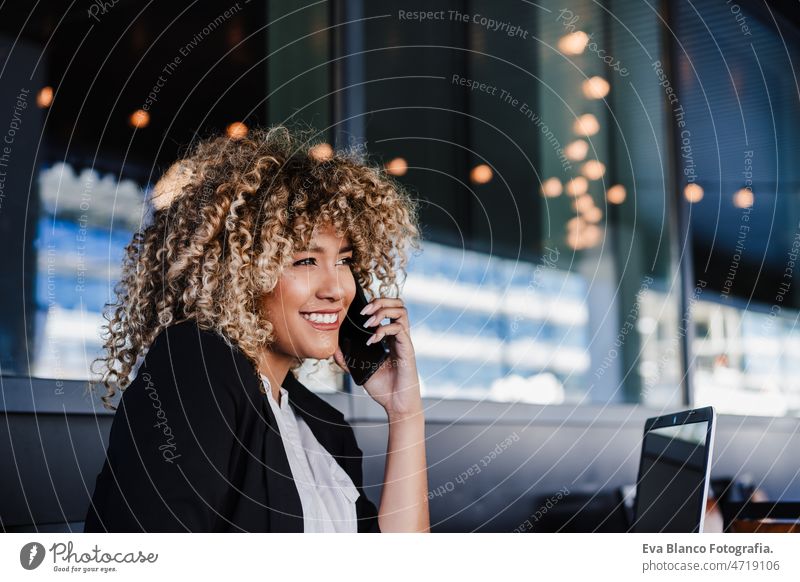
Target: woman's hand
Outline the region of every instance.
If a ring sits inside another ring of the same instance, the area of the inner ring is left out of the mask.
[[[389,425],[385,472],[378,518],[381,532],[429,532],[430,526],[427,491],[427,471],[425,447],[425,427],[415,355],[409,332],[410,328],[407,311],[401,299],[379,298],[369,303],[362,313],[373,316],[365,324],[371,328],[387,317],[391,323],[379,326],[369,341],[373,343],[386,337],[390,350],[389,356],[364,385],[371,397],[384,407],[388,415]],[[341,350],[337,348],[334,356],[337,364],[349,373]]]
[[[374,343],[386,337],[390,350],[389,356],[364,385],[365,391],[384,408],[390,419],[397,419],[422,412],[422,406],[415,355],[410,335],[410,327],[407,310],[400,298],[379,298],[370,302],[362,313],[373,316],[365,323],[371,328],[387,317],[391,323],[381,325],[369,339],[369,343]],[[337,347],[334,357],[335,361],[344,371],[349,373],[341,349]]]

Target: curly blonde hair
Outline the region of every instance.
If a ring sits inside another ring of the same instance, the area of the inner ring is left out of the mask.
[[[102,398],[105,407],[112,409],[111,398],[129,385],[133,369],[157,336],[167,326],[191,318],[202,328],[213,330],[255,362],[260,351],[274,341],[273,326],[259,310],[259,299],[274,289],[284,268],[290,264],[293,254],[308,245],[315,228],[330,223],[339,235],[347,234],[354,249],[353,274],[368,294],[374,276],[379,282],[380,296],[398,295],[401,272],[405,281],[409,247],[420,249],[416,202],[381,169],[369,165],[357,150],[333,151],[327,144],[313,143],[314,132],[277,127],[252,129],[243,139],[212,136],[195,143],[186,156],[172,165],[152,191],[153,219],[134,235],[123,260],[121,278],[116,288],[116,301],[106,306],[104,333],[105,355],[96,360],[106,393]]]

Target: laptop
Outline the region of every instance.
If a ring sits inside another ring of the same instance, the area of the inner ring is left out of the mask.
[[[634,520],[631,531],[638,533],[695,533],[703,531],[710,476],[710,468],[716,423],[716,414],[712,406],[663,415],[646,420],[636,490]]]

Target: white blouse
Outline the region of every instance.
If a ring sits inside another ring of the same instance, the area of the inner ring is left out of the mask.
[[[338,532],[357,533],[357,516],[355,504],[359,494],[350,477],[326,449],[320,444],[307,424],[290,406],[287,389],[280,387],[280,403],[275,401],[269,380],[266,376],[261,375],[271,408],[276,419],[290,466],[291,472],[300,497],[303,511],[304,533]]]

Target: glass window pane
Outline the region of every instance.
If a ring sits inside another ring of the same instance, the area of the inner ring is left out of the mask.
[[[454,3],[442,20],[397,22],[396,14],[416,7],[403,1],[364,6],[368,16],[377,17],[366,34],[365,140],[383,161],[405,159],[408,169],[397,177],[419,194],[426,233],[424,252],[413,264],[406,288],[420,356],[426,359],[424,383],[426,394],[540,402],[682,404],[681,348],[675,250],[667,192],[666,112],[661,89],[649,66],[663,45],[658,17],[648,6],[615,2],[613,19],[595,2],[577,2],[567,10],[554,1],[515,6],[482,1]],[[469,18],[476,14],[510,26],[498,33]]]

